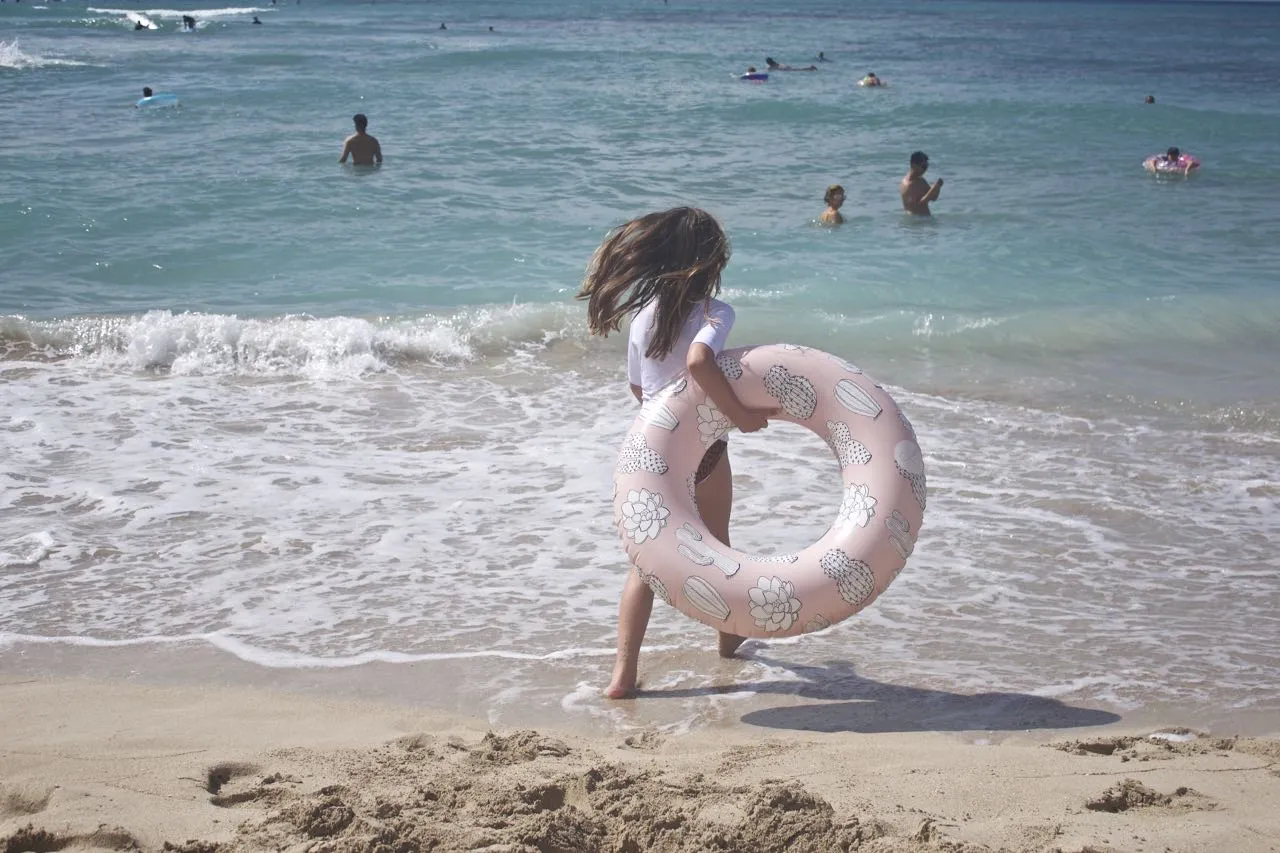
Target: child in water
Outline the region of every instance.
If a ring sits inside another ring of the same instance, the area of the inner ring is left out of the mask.
[[[613,230],[595,253],[577,298],[587,300],[589,331],[603,337],[616,330],[626,316],[633,315],[629,333],[628,374],[632,394],[642,403],[685,369],[720,411],[743,433],[763,429],[776,410],[748,409],[738,399],[714,359],[725,345],[736,315],[732,307],[718,299],[722,272],[731,254],[728,239],[714,218],[698,208],[680,207],[639,217]],[[653,592],[633,568],[628,574],[619,609],[617,657],[605,696],[623,699],[636,688],[638,656],[653,604]],[[697,506],[709,533],[728,545],[733,481],[724,439],[709,446],[695,476]],[[745,638],[721,632],[718,639],[720,656],[731,657]]]
[[[824,225],[841,225],[844,221],[843,217],[839,210],[845,199],[845,191],[841,185],[830,185],[824,195],[824,201],[828,206],[819,218],[819,222]]]

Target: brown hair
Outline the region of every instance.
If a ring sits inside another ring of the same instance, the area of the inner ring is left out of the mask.
[[[833,195],[838,192],[841,194],[845,193],[844,189],[839,183],[828,187],[824,195],[824,203],[831,205],[831,200]]]
[[[730,258],[730,242],[713,216],[698,208],[679,207],[646,215],[623,224],[608,235],[591,260],[577,299],[588,300],[588,322],[591,333],[605,336],[618,329],[621,319],[638,311],[652,300],[657,300],[652,337],[645,355],[651,358],[667,357],[695,305],[701,304],[705,312],[712,297],[719,293],[721,272]]]

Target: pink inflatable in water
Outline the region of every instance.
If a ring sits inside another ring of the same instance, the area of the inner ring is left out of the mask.
[[[615,475],[614,520],[630,559],[657,596],[687,614],[721,631],[748,637],[781,637],[821,630],[847,618],[870,604],[895,578],[912,552],[926,505],[925,469],[913,428],[889,395],[857,368],[839,358],[813,349],[784,344],[727,350],[716,359],[738,397],[749,408],[782,408],[780,418],[804,426],[827,440],[840,465],[844,495],[834,523],[818,541],[798,553],[764,556],[741,553],[713,538],[702,524],[694,499],[695,473],[706,449],[729,432],[732,426],[697,384],[682,375],[649,399],[623,443]]]
[[[1175,159],[1169,159],[1168,155],[1156,154],[1150,156],[1144,160],[1143,165],[1147,171],[1157,174],[1175,174],[1188,175],[1200,167],[1200,161],[1194,156],[1187,154],[1181,154]]]

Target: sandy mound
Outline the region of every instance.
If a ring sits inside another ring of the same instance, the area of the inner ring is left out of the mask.
[[[752,851],[756,853],[800,853],[946,851],[953,853],[979,853],[987,848],[942,841],[928,820],[912,835],[890,838],[879,821],[837,816],[829,803],[793,781],[730,787],[703,777],[614,764],[529,730],[505,735],[488,734],[477,744],[422,735],[406,736],[375,750],[331,753],[278,752],[282,764],[328,765],[326,775],[344,782],[310,791],[294,775],[246,764],[226,763],[207,769],[212,804],[229,809],[248,804],[267,807],[263,817],[248,817],[231,841],[212,842],[195,839],[164,845],[170,853],[219,853],[292,849],[320,853],[448,853],[463,851],[494,853],[698,853],[705,851]]]

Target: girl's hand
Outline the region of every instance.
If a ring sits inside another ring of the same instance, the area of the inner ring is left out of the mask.
[[[746,433],[754,432],[765,428],[768,424],[768,419],[779,414],[780,409],[748,409],[744,408],[739,416],[733,419],[735,425],[741,432]]]

